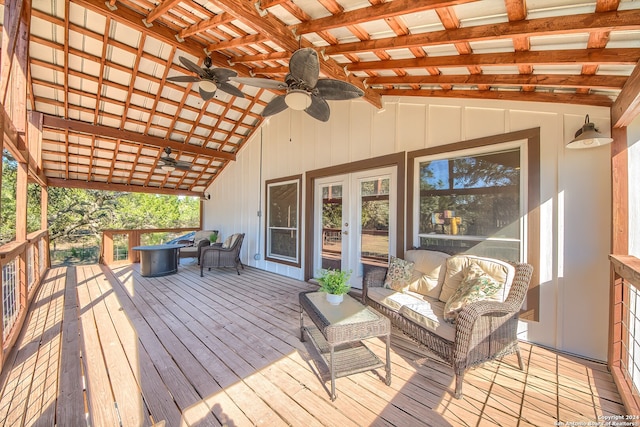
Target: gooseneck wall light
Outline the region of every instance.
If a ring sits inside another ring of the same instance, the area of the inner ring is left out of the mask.
[[[577,149],[590,148],[605,145],[611,143],[613,139],[603,135],[596,129],[595,124],[589,121],[589,115],[586,115],[584,125],[575,134],[574,139],[565,146],[570,149]]]

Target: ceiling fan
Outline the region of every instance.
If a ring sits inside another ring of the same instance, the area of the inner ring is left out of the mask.
[[[172,151],[170,147],[165,147],[164,151],[165,155],[158,160],[158,164],[163,171],[170,172],[176,169],[180,170],[187,171],[191,169],[191,163],[177,160],[172,157],[171,156]]]
[[[232,77],[231,80],[242,84],[269,89],[286,90],[286,94],[277,96],[268,103],[262,112],[262,116],[267,117],[278,113],[289,107],[295,110],[303,110],[316,119],[324,122],[328,121],[330,114],[330,109],[326,100],[346,100],[360,97],[365,94],[361,89],[350,83],[334,79],[319,79],[320,66],[317,52],[312,48],[303,48],[294,52],[289,61],[289,72],[286,76],[284,82],[262,78],[254,78]]]
[[[236,72],[230,69],[222,68],[211,68],[212,64],[211,58],[207,56],[204,61],[204,67],[200,67],[185,57],[180,56],[179,60],[187,69],[197,74],[197,76],[181,76],[167,77],[167,81],[193,83],[197,82],[200,95],[204,101],[211,99],[215,94],[217,89],[237,97],[244,98],[244,94],[236,87],[228,83],[230,78],[237,76]]]

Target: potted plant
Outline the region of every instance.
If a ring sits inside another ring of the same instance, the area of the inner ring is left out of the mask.
[[[341,303],[343,299],[343,295],[350,291],[349,278],[352,272],[332,269],[322,269],[318,278],[318,282],[320,283],[320,291],[326,292],[327,301],[333,305],[337,305]]]
[[[210,234],[209,239],[211,244],[217,243],[218,235],[217,231],[214,231]]]

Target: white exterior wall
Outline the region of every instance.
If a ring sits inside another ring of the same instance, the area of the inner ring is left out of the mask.
[[[582,125],[586,114],[604,134],[609,128],[609,108],[557,104],[427,98],[384,98],[384,109],[378,110],[362,100],[331,103],[332,113],[329,123],[321,123],[303,113],[288,110],[270,118],[263,126],[262,142],[263,146],[262,175],[260,179],[260,131],[255,135],[238,154],[236,162],[229,165],[207,191],[213,196],[205,203],[204,226],[221,230],[222,236],[241,231],[247,233],[241,256],[245,264],[299,279],[303,279],[303,269],[264,261],[264,225],[258,211],[264,211],[264,180],[299,174],[311,170],[404,151],[409,151],[540,126],[541,146],[541,214],[540,321],[521,323],[521,338],[565,351],[605,361],[607,353],[609,262],[611,216],[610,187],[610,151],[607,146],[585,150],[565,150],[565,145]]]

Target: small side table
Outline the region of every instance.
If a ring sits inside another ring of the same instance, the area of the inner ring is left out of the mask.
[[[385,383],[390,386],[391,380],[390,349],[390,320],[376,311],[364,305],[348,295],[344,296],[343,302],[339,305],[335,306],[328,303],[324,292],[303,292],[299,294],[300,312],[300,340],[305,341],[305,332],[322,357],[329,369],[331,377],[331,401],[336,400],[335,385],[335,378],[341,377],[374,369],[384,366],[386,372]],[[362,341],[373,337],[385,337],[386,343],[386,363],[382,362]],[[307,314],[315,326],[304,327],[303,313]]]

